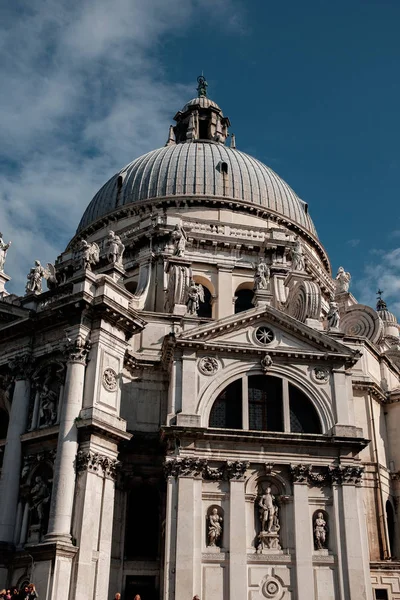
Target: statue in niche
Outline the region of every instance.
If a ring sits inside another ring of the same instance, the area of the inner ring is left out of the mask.
[[[196,284],[192,278],[187,291],[187,299],[186,303],[187,309],[187,313],[190,315],[197,315],[200,306],[200,302],[205,302],[204,289],[201,284]]]
[[[110,230],[108,235],[107,244],[107,258],[109,263],[113,263],[122,264],[122,258],[125,248],[125,246],[122,242],[120,237],[114,231]]]
[[[336,288],[336,294],[344,293],[349,291],[349,288],[351,277],[350,273],[345,271],[343,267],[339,267],[335,280]]]
[[[31,490],[30,494],[31,498],[31,504],[30,509],[34,514],[32,522],[38,525],[42,528],[45,516],[45,510],[50,499],[50,489],[41,476],[36,476],[34,485]]]
[[[279,535],[280,526],[279,517],[279,508],[275,497],[272,493],[272,488],[268,485],[263,494],[261,494],[258,500],[259,514],[261,525],[261,531],[258,537],[259,539],[259,544],[256,552],[261,553],[265,550],[280,550]]]
[[[329,310],[327,315],[328,327],[328,331],[332,329],[338,329],[339,327],[340,319],[339,308],[338,303],[335,302],[333,298],[331,298],[329,305]]]
[[[98,263],[100,258],[100,251],[99,247],[95,242],[89,243],[85,240],[82,240],[80,245],[82,265],[83,269],[91,270],[92,266]]]
[[[218,508],[213,508],[211,513],[208,518],[208,546],[214,547],[220,544],[220,541],[222,537],[222,523],[223,519],[218,513]]]
[[[254,284],[253,289],[254,291],[261,290],[266,290],[269,282],[270,276],[270,270],[264,259],[262,258],[257,265],[252,265],[255,270],[254,277]]]
[[[292,267],[292,271],[305,271],[305,263],[303,254],[302,247],[300,240],[297,235],[295,238],[295,243],[291,251]]]
[[[4,268],[7,252],[11,244],[11,241],[7,243],[5,243],[3,239],[3,235],[0,231],[0,272],[4,272]]]
[[[314,544],[316,550],[326,549],[327,534],[328,530],[327,523],[322,512],[318,512],[314,522]]]
[[[42,369],[38,375],[34,379],[35,388],[38,395],[38,412],[34,422],[33,407],[31,411],[31,428],[42,428],[55,424],[57,417],[57,411],[60,387],[62,380],[63,367],[57,363],[53,363]]]
[[[174,255],[180,257],[184,256],[187,240],[187,236],[185,230],[178,224],[176,224],[174,229],[172,233],[172,239],[174,243]]]

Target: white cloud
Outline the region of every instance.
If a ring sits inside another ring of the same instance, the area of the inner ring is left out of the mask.
[[[359,301],[374,307],[376,304],[376,293],[378,289],[383,290],[383,299],[387,302],[389,310],[395,314],[400,319],[400,247],[389,251],[376,251],[371,254],[376,257],[376,262],[371,262],[364,267],[364,276],[354,283],[354,292],[357,296]]]
[[[111,3],[106,0],[44,0],[38,3],[16,1],[0,8],[0,49],[3,89],[0,98],[0,127],[3,135],[0,150],[0,231],[14,242],[7,256],[6,271],[13,278],[7,290],[22,293],[27,273],[34,259],[38,258],[43,262],[53,262],[73,235],[80,218],[93,195],[112,174],[139,155],[166,142],[171,115],[194,93],[195,72],[186,74],[192,85],[166,82],[162,66],[155,56],[162,50],[162,40],[169,35],[181,35],[203,11],[218,10],[221,16],[229,13],[232,32],[241,20],[231,0],[117,0]]]

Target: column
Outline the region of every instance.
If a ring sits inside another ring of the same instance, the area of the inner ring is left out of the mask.
[[[18,502],[22,451],[20,437],[26,430],[30,396],[30,382],[29,377],[32,370],[32,359],[30,355],[23,355],[10,362],[10,367],[14,371],[16,379],[12,402],[3,463],[0,491],[0,541],[12,543],[14,536],[16,516]]]
[[[306,465],[293,465],[291,470],[293,481],[294,509],[294,527],[296,566],[297,594],[298,599],[314,600],[315,596],[314,591],[314,579],[312,559],[313,549],[312,527],[310,515],[308,498],[307,469]]]
[[[178,482],[177,525],[175,587],[175,600],[186,600],[193,597],[196,594],[200,596],[201,591],[194,589],[194,485],[194,481],[193,477],[179,477]]]
[[[218,289],[217,312],[216,318],[220,319],[234,314],[234,310],[232,301],[233,297],[232,282],[232,267],[224,267],[218,264]]]
[[[54,468],[54,481],[51,502],[48,532],[44,541],[63,541],[71,544],[71,521],[75,490],[75,462],[78,446],[78,434],[75,420],[79,415],[82,407],[86,360],[90,347],[89,343],[79,337],[70,346],[69,351],[62,409],[61,414],[56,457]]]
[[[176,511],[177,499],[177,482],[175,478],[170,475],[167,479],[166,508],[165,537],[164,566],[164,583],[163,596],[164,600],[173,600],[174,596],[174,578],[173,574],[175,569],[176,557],[176,535],[177,515]]]
[[[246,518],[245,503],[245,482],[240,478],[232,478],[230,482],[230,495],[229,550],[229,600],[242,600],[248,597],[247,570]]]

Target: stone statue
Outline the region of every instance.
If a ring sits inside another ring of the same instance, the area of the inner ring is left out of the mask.
[[[107,244],[108,249],[107,252],[107,258],[110,263],[122,264],[122,258],[125,248],[124,244],[122,242],[120,237],[114,231],[110,230],[108,235]]]
[[[301,244],[300,240],[297,235],[295,238],[295,244],[291,251],[292,265],[292,271],[305,271],[305,263]]]
[[[35,476],[35,484],[31,491],[31,498],[32,502],[31,505],[30,510],[34,511],[35,509],[39,525],[42,525],[44,519],[45,513],[45,508],[49,501],[50,497],[50,491],[47,485],[43,480],[41,476]]]
[[[351,277],[350,273],[345,271],[343,267],[339,267],[335,280],[336,284],[336,294],[345,293],[343,292],[348,292],[350,283]]]
[[[8,244],[3,241],[3,235],[0,231],[0,272],[4,272],[4,266],[6,258],[7,252],[11,244],[11,240]]]
[[[91,270],[92,266],[99,262],[100,255],[100,251],[99,246],[95,242],[89,243],[85,240],[82,240],[80,247],[82,253],[81,255],[82,265],[83,269]]]
[[[35,266],[31,268],[31,269],[27,277],[27,282],[25,290],[27,294],[31,293],[38,294],[42,293],[42,279],[45,274],[45,270],[42,266],[39,260],[35,260]]]
[[[259,516],[261,523],[261,531],[258,536],[259,544],[256,551],[261,554],[263,550],[279,550],[281,547],[279,541],[279,535],[280,525],[278,516],[279,510],[275,497],[272,493],[271,487],[268,486],[263,494],[259,498],[258,504],[259,508]]]
[[[204,291],[204,287],[200,284],[196,284],[193,279],[190,282],[187,292],[187,299],[186,303],[187,309],[187,313],[190,315],[196,315],[198,312],[200,306],[200,302],[205,302]]]
[[[330,301],[329,306],[329,310],[327,315],[328,327],[328,331],[332,329],[337,329],[339,328],[340,318],[338,302],[337,304],[332,298]]]
[[[40,402],[39,415],[39,419],[40,427],[44,427],[49,426],[55,423],[57,415],[56,409],[57,401],[57,393],[48,387],[46,380],[39,395]]]
[[[222,533],[222,523],[223,519],[218,513],[218,508],[213,508],[211,513],[208,518],[209,523],[208,530],[208,546],[216,546],[219,539],[221,539]]]
[[[314,522],[314,539],[315,549],[318,550],[326,548],[327,528],[327,524],[325,520],[322,512],[318,512],[317,517]]]
[[[253,265],[255,270],[254,277],[254,284],[253,289],[254,291],[267,289],[270,277],[270,270],[268,266],[265,262],[263,258],[262,258],[257,265]]]
[[[175,249],[174,250],[174,255],[180,257],[184,257],[185,249],[187,241],[187,236],[185,230],[179,225],[177,223],[172,233],[172,237],[174,244]]]

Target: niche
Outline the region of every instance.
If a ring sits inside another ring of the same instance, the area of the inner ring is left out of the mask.
[[[215,505],[211,505],[207,510],[206,521],[206,544],[207,548],[221,548],[223,545],[224,514],[223,509],[219,506]]]
[[[273,551],[281,551],[281,507],[280,490],[275,481],[268,479],[264,479],[258,483],[258,494],[255,503],[255,516],[256,530],[258,533],[255,543],[258,554],[264,554]]]
[[[53,471],[50,464],[44,463],[33,469],[24,487],[23,492],[27,501],[25,507],[25,515],[28,514],[28,529],[22,532],[21,538],[24,539],[29,543],[39,543],[47,532],[49,516],[51,493],[53,478]],[[22,526],[24,529],[24,522]]]
[[[321,509],[319,509],[314,512],[312,522],[313,528],[313,532],[314,548],[316,551],[327,550],[328,548],[329,537],[328,514],[327,512]]]

